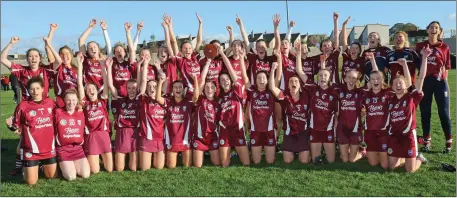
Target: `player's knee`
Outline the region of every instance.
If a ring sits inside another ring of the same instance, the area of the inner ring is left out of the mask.
[[[261,159],[253,159],[253,163],[256,164],[256,165],[261,163]]]
[[[135,165],[130,165],[129,168],[130,170],[135,172],[137,170],[137,166]]]
[[[76,174],[65,174],[64,177],[67,181],[71,181],[76,179]]]
[[[270,159],[266,159],[266,163],[269,164],[273,164],[275,160],[274,158]]]
[[[308,159],[299,159],[300,163],[304,164],[308,164],[310,160]]]
[[[124,170],[124,167],[118,166],[116,166],[116,171],[121,172]]]
[[[176,168],[176,164],[167,163],[167,168],[172,169]]]
[[[80,176],[85,179],[89,178],[90,176],[90,171],[86,170],[82,172]]]
[[[284,159],[284,163],[289,164],[293,162],[293,159],[291,158],[286,158],[288,159]]]
[[[91,167],[91,174],[95,174],[99,173],[100,170],[95,168],[92,169]]]
[[[222,166],[225,168],[229,167],[230,165],[230,160],[225,160],[227,161],[222,162]]]
[[[381,166],[382,168],[387,170],[389,167],[387,163],[381,163]]]
[[[410,173],[414,173],[417,169],[410,167],[405,167],[406,172]]]
[[[45,172],[45,178],[50,179],[58,177],[57,176],[57,171],[53,171],[55,172]]]
[[[37,183],[38,179],[39,178],[35,178],[31,179],[26,179],[25,181],[27,185],[35,185]]]

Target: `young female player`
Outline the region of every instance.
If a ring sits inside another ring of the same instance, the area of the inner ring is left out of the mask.
[[[338,101],[337,86],[332,85],[330,77],[331,72],[327,69],[325,55],[320,56],[321,64],[320,62],[321,68],[318,74],[319,79],[317,84],[304,84],[306,85],[302,88],[309,93],[310,107],[310,119],[309,124],[311,132],[309,139],[311,144],[311,156],[314,161],[319,155],[320,157],[322,145],[324,148],[326,158],[329,163],[333,163],[335,158],[334,126],[337,126],[337,122],[336,118],[338,109]],[[303,82],[307,82],[307,76],[303,71],[300,64],[296,69],[298,75]],[[301,45],[297,44],[297,52],[301,51]],[[301,61],[301,57],[300,57],[296,59]]]
[[[165,136],[165,143],[167,147],[167,168],[176,168],[178,153],[182,153],[182,162],[185,167],[191,166],[192,160],[192,152],[190,148],[192,135],[190,133],[192,109],[195,103],[197,102],[200,91],[197,75],[190,75],[193,80],[195,89],[192,98],[186,97],[184,90],[184,84],[180,81],[173,82],[172,86],[173,88],[172,97],[168,98],[162,97],[161,87],[165,80],[166,80],[164,74],[159,78],[158,87],[156,94],[156,99],[159,104],[165,106],[167,110],[167,121],[164,132]]]
[[[56,150],[60,168],[64,178],[69,181],[76,179],[77,175],[84,178],[88,178],[90,175],[90,166],[83,149],[85,118],[79,102],[77,89],[71,88],[64,91],[62,95],[65,106],[61,108],[56,109],[54,119],[54,123],[56,135],[56,143],[57,145]],[[57,60],[60,57],[55,56]]]
[[[430,150],[431,146],[431,133],[430,135],[431,127],[430,123],[431,117],[431,111],[432,95],[434,95],[438,110],[438,114],[441,122],[441,126],[444,133],[446,141],[443,153],[450,153],[452,146],[452,127],[450,117],[450,97],[449,88],[447,80],[447,70],[451,69],[451,63],[449,46],[442,41],[441,41],[439,36],[442,32],[442,27],[438,21],[433,21],[427,26],[428,40],[417,44],[415,50],[419,53],[425,46],[429,45],[433,53],[428,57],[427,72],[423,85],[423,89],[424,97],[420,104],[422,127],[423,131],[424,145],[421,149],[421,151],[426,152]]]
[[[57,169],[55,148],[54,123],[53,124],[55,103],[52,99],[43,97],[44,89],[44,83],[42,78],[38,76],[30,78],[27,83],[27,88],[30,94],[30,100],[24,100],[16,107],[12,124],[14,128],[18,128],[21,132],[20,151],[23,162],[24,179],[27,184],[32,185],[37,182],[39,173],[39,164],[43,165],[44,169],[44,174],[46,178],[55,178],[57,175]]]
[[[427,58],[433,52],[428,46],[421,51],[422,57],[422,62],[419,76],[415,85],[412,85],[411,75],[409,74],[409,70],[406,59],[398,59],[399,63],[403,66],[405,76],[399,75],[394,78],[392,88],[396,94],[389,102],[389,106],[390,124],[388,141],[389,167],[391,170],[402,166],[401,157],[405,160],[404,164],[407,172],[414,172],[419,169],[422,163],[426,163],[427,159],[420,153],[418,153],[418,149],[416,133],[416,109],[420,102],[423,96],[422,87],[427,71]]]
[[[229,74],[224,72],[219,75],[219,83],[221,87],[221,90],[219,98],[219,102],[221,110],[220,115],[220,120],[219,124],[220,128],[219,139],[219,147],[221,162],[223,167],[228,167],[230,164],[230,157],[231,147],[234,147],[243,165],[250,165],[249,153],[244,132],[243,123],[244,116],[243,103],[243,96],[244,91],[238,83],[238,78],[235,71],[230,64],[226,64]],[[247,76],[246,69],[241,67],[242,76]],[[219,53],[222,54],[223,50],[219,47]],[[239,66],[244,67],[244,64]]]
[[[104,167],[107,172],[112,172],[113,168],[113,162],[111,145],[110,134],[109,136],[110,127],[107,109],[108,96],[109,90],[104,88],[102,94],[98,98],[98,89],[96,83],[88,82],[84,88],[83,81],[83,69],[84,57],[83,53],[79,53],[77,58],[78,62],[78,90],[79,96],[82,100],[82,103],[86,126],[85,125],[84,150],[89,162],[92,175],[100,171],[99,158],[101,154],[104,166]],[[104,62],[102,62],[101,68],[104,82],[106,88],[108,85]]]
[[[365,84],[368,84],[370,75],[371,75],[371,71],[373,71],[373,67],[371,61],[368,59],[364,57],[366,53],[371,52],[375,56],[375,60],[378,67],[378,71],[382,72],[384,76],[385,83],[389,82],[388,81],[387,75],[387,71],[386,67],[388,64],[387,54],[392,50],[386,46],[382,46],[380,37],[379,33],[375,32],[371,32],[368,36],[368,49],[364,50],[362,53],[362,57],[365,58],[365,79]]]
[[[123,171],[125,166],[125,157],[127,152],[129,155],[129,169],[136,172],[137,166],[137,144],[139,119],[139,114],[140,108],[138,94],[137,80],[133,79],[128,79],[126,87],[128,95],[123,97],[118,95],[118,91],[114,85],[112,76],[113,64],[114,60],[110,56],[106,61],[108,83],[112,96],[111,108],[115,121],[115,126],[116,132],[114,149],[115,153],[115,167],[117,171]]]
[[[147,70],[149,65],[150,57],[141,58],[138,69],[141,70],[141,74],[137,77],[141,77],[140,86],[139,102],[140,106],[140,129],[138,141],[139,162],[141,171],[145,171],[151,168],[152,155],[153,157],[153,166],[157,169],[161,169],[164,167],[165,159],[163,139],[164,139],[164,127],[166,116],[166,109],[156,101],[157,82],[153,80],[147,80]]]
[[[362,50],[360,43],[356,42],[351,43],[350,47],[348,46],[347,39],[347,35],[346,28],[347,24],[351,18],[352,17],[347,17],[349,18],[345,21],[343,23],[341,32],[342,36],[343,47],[342,52],[343,61],[342,70],[342,78],[341,83],[342,83],[346,80],[345,76],[347,71],[352,70],[354,70],[358,72],[360,76],[361,75],[365,73],[364,68],[365,70],[365,62],[364,58],[361,57],[361,48]]]
[[[398,75],[405,75],[403,71],[402,66],[398,62],[398,60],[403,58],[407,60],[410,76],[411,74],[412,83],[415,83],[416,72],[416,68],[420,65],[420,59],[417,53],[409,48],[408,36],[406,32],[401,31],[396,33],[395,32],[394,42],[395,40],[394,50],[390,51],[386,56],[388,63],[386,67],[390,70],[390,85],[392,85],[394,78]]]
[[[163,20],[165,21],[161,23],[164,29],[165,41],[166,41],[165,45],[160,45],[158,51],[157,55],[160,62],[160,67],[166,75],[167,79],[167,83],[164,83],[167,87],[162,90],[167,94],[171,94],[172,90],[171,84],[175,81],[179,79],[178,72],[177,64],[175,59],[169,58],[174,55],[171,45],[169,29],[169,23],[171,26],[171,17],[164,15]]]

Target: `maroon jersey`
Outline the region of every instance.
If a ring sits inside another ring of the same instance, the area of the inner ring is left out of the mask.
[[[330,80],[332,83],[336,83],[340,82],[339,75],[338,67],[339,55],[340,51],[338,50],[334,50],[327,58],[325,62],[326,62],[326,70],[327,68],[330,72]],[[316,56],[316,60],[319,60],[318,63],[318,68],[321,68],[320,59],[320,56]]]
[[[389,122],[388,106],[388,102],[392,97],[394,95],[392,91],[387,89],[382,89],[381,91],[375,94],[370,90],[363,90],[363,96],[362,105],[366,110],[365,126],[365,130],[386,130],[388,126]]]
[[[187,90],[188,94],[192,94],[194,89],[193,85],[193,81],[191,75],[192,74],[196,75],[197,78],[200,79],[200,73],[201,75],[200,66],[198,60],[200,55],[194,52],[193,54],[192,54],[190,59],[183,57],[175,56],[177,57],[171,58],[169,58],[173,60],[171,61],[176,61],[178,69],[179,69],[182,80],[183,80],[184,86]]]
[[[39,76],[43,79],[44,85],[43,98],[47,98],[48,97],[49,89],[49,85],[50,79],[54,76],[55,72],[54,70],[48,69],[46,69],[50,66],[40,66],[37,71],[32,71],[30,67],[28,66],[23,66],[12,62],[11,67],[11,73],[16,76],[19,82],[21,88],[22,96],[22,100],[28,100],[30,99],[30,95],[27,89],[27,83],[30,78],[34,77]]]
[[[156,102],[156,100],[144,95],[139,95],[140,107],[140,131],[139,136],[143,137],[149,140],[163,141],[165,117],[166,115],[166,111],[164,107]]]
[[[402,48],[404,49],[399,49],[392,51],[390,51],[387,55],[388,63],[387,68],[389,68],[391,73],[390,84],[392,85],[394,77],[399,74],[400,75],[404,75],[403,70],[403,66],[402,66],[398,63],[398,59],[403,58],[407,60],[407,63],[408,67],[411,77],[412,84],[416,83],[415,82],[416,72],[416,68],[419,68],[421,63],[420,64],[420,59],[416,52],[411,50],[408,48]]]
[[[352,90],[348,90],[346,86],[342,85],[338,90],[337,88],[339,94],[338,98],[339,102],[339,121],[345,128],[350,129],[354,132],[358,132],[362,125],[361,112],[361,103],[363,98],[362,94],[362,89],[356,88]]]
[[[316,57],[319,57],[319,54],[318,56],[308,57],[304,59],[302,57],[302,65],[303,71],[307,76],[307,82],[304,83],[310,84],[314,83],[314,76],[318,73],[319,69],[318,64],[317,66],[317,61]]]
[[[398,135],[406,134],[416,129],[416,113],[417,107],[422,99],[424,95],[422,92],[418,92],[412,85],[408,90],[408,92],[400,98],[398,98],[395,96],[389,101],[389,105],[390,125],[389,134]]]
[[[84,80],[86,84],[89,83],[94,83],[100,91],[101,90],[103,89],[103,82],[102,69],[101,62],[98,60],[97,60],[87,57],[86,56],[83,62],[83,70]]]
[[[165,137],[165,142],[167,146],[176,145],[190,145],[190,142],[192,135],[189,133],[190,131],[192,109],[194,105],[191,98],[185,97],[181,102],[176,102],[173,97],[169,98],[165,98],[165,102],[164,106],[166,107],[167,111],[167,117],[168,119],[164,129]]]
[[[338,109],[338,95],[337,88],[332,86],[325,90],[321,89],[318,85],[314,84],[305,84],[303,89],[308,92],[310,99],[310,128],[320,131],[329,131],[333,130],[334,124],[335,114]]]
[[[168,84],[166,93],[171,93],[172,91],[172,86],[171,86],[173,82],[179,79],[178,76],[178,71],[176,61],[176,59],[168,59],[168,60],[160,65],[160,66],[165,73],[167,77],[167,82]]]
[[[136,69],[137,65],[136,62],[132,64],[128,61],[124,61],[121,63],[116,60],[118,59],[113,59],[113,68],[112,72],[113,86],[117,88],[119,97],[123,97],[127,96],[127,81],[131,79],[136,77]]]
[[[111,107],[112,112],[115,119],[115,127],[116,129],[123,128],[135,128],[139,126],[139,108],[140,106],[138,97],[131,99],[128,97],[124,97],[116,100],[112,100]]]
[[[107,110],[107,100],[105,99],[99,99],[96,101],[92,101],[84,100],[84,105],[83,110],[85,117],[85,130],[86,134],[93,133],[91,132],[105,131],[109,131],[110,128]]]
[[[283,129],[285,135],[294,135],[305,132],[308,126],[309,110],[310,100],[309,93],[305,91],[300,92],[299,100],[295,101],[290,94],[284,96],[282,90],[280,96],[278,100],[282,108],[283,115],[285,115],[283,118]]]
[[[288,82],[290,77],[296,74],[296,57],[293,55],[289,53],[289,55],[288,56],[282,55],[282,61],[283,73],[281,78],[280,89],[285,91],[288,90]]]
[[[219,105],[216,100],[210,100],[205,96],[203,95],[202,94],[197,102],[196,109],[196,119],[192,128],[192,135],[193,133],[196,138],[198,138],[202,139],[208,136],[208,134],[212,133],[213,132],[217,132],[218,127],[219,117],[218,115],[220,111],[220,109]]]
[[[57,96],[61,97],[63,94],[65,90],[73,88],[76,89],[77,87],[77,68],[72,67],[68,68],[67,66],[62,64],[57,70],[57,72],[54,77],[54,90],[55,96]]]
[[[249,112],[250,122],[251,131],[264,132],[273,131],[274,119],[274,115],[275,99],[273,95],[270,90],[258,91],[255,85],[252,85],[247,91],[247,95]]]
[[[55,110],[54,122],[56,135],[56,142],[58,146],[75,145],[82,145],[84,141],[84,133],[85,119],[83,111],[75,110],[73,114],[69,114],[64,108],[59,108]]]
[[[244,119],[243,102],[243,91],[241,85],[236,84],[227,92],[221,92],[219,99],[220,108],[221,108],[219,125],[224,128],[229,128],[242,129],[244,122],[243,117]]]
[[[433,45],[429,44],[428,40],[423,42],[419,43],[416,44],[416,50],[417,54],[421,55],[420,53],[422,49],[429,45],[429,46],[432,51],[431,55],[427,58],[427,72],[426,76],[433,76],[436,78],[440,77],[442,79],[446,77],[447,76],[446,72],[439,72],[441,67],[445,67],[446,70],[451,69],[450,53],[449,46],[443,42],[441,41]]]
[[[52,99],[48,98],[44,98],[40,103],[28,100],[21,101],[17,107],[16,107],[13,119],[13,125],[17,127],[21,130],[22,141],[21,142],[21,147],[25,152],[30,153],[46,153],[54,151],[54,143],[55,139],[54,132],[54,113],[55,103]]]
[[[342,54],[343,60],[342,71],[341,76],[342,74],[341,82],[344,82],[346,72],[350,70],[355,70],[359,72],[359,73],[363,75],[365,73],[364,68],[365,70],[365,62],[364,58],[360,57],[357,58],[353,60],[349,54],[348,49],[347,52],[343,52]]]
[[[223,65],[224,64],[222,58],[218,57],[220,58],[218,58],[211,60],[206,78],[208,80],[215,82],[217,88],[219,87],[219,83],[218,79],[219,75],[222,71]],[[205,67],[207,60],[207,56],[199,61],[200,66],[202,72],[204,65]]]
[[[232,57],[234,56],[231,56],[228,58],[231,64],[233,69],[235,72],[237,76],[237,84],[238,84],[244,89],[245,86],[244,81],[241,74],[241,70],[240,59],[236,60]],[[245,62],[245,66],[248,67],[248,63],[246,59],[243,61]],[[223,68],[224,68],[227,73],[227,70],[225,64],[224,64]],[[250,68],[246,68],[247,71]]]
[[[264,71],[268,73],[266,74],[270,74],[271,67],[272,63],[276,61],[277,60],[276,56],[265,56],[264,59],[261,59],[257,54],[253,53],[248,53],[250,54],[247,54],[248,67],[248,71],[249,71],[248,75],[250,78],[250,82],[255,82],[255,75],[260,71]]]

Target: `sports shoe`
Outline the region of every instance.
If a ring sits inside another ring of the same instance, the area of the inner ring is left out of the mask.
[[[325,158],[326,160],[325,155],[326,154],[322,154],[322,155],[316,157],[313,161],[313,162],[315,165],[324,164],[325,162]]]
[[[445,163],[441,163],[442,168],[446,170],[451,172],[455,172],[456,170],[455,166],[453,166],[449,164]]]
[[[424,145],[425,145],[425,138],[424,140],[423,136],[417,136],[417,140],[419,144]]]
[[[282,153],[281,146],[280,148],[280,144],[276,144],[276,153]]]
[[[22,174],[23,172],[22,168],[16,168],[12,171],[11,171],[9,175],[11,176],[15,176],[19,174]]]
[[[445,147],[442,152],[443,154],[447,154],[451,152],[452,149],[449,147]]]
[[[416,159],[418,159],[424,164],[426,164],[428,161],[422,153],[419,153]]]
[[[429,144],[425,144],[420,150],[420,151],[425,153],[426,152],[430,151],[431,149],[431,145]]]

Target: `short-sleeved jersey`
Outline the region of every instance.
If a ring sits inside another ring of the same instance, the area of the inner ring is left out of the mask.
[[[54,114],[55,102],[49,98],[45,98],[39,103],[29,100],[25,100],[19,103],[20,104],[16,107],[13,119],[13,125],[20,129],[22,138],[21,147],[25,152],[30,153],[45,153],[50,152],[54,150],[54,143],[55,139],[54,132]]]
[[[196,75],[199,80],[200,78],[200,72],[201,74],[200,65],[198,61],[199,57],[199,55],[198,54],[194,52],[191,56],[191,58],[190,59],[183,57],[179,57],[179,56],[171,58],[169,59],[177,59],[172,61],[176,61],[178,69],[179,69],[181,77],[184,83],[184,87],[187,88],[187,93],[192,94],[194,89],[193,85],[193,81],[191,76],[192,74]]]
[[[132,63],[128,61],[123,61],[121,64],[117,59],[113,59],[113,64],[112,75],[113,83],[114,87],[116,87],[118,94],[119,97],[126,97],[127,95],[127,81],[136,77],[136,69],[137,65],[136,62]]]
[[[101,90],[103,89],[103,79],[101,61],[86,57],[85,58],[83,62],[83,70],[84,80],[86,84],[89,83],[94,83],[100,91]]]
[[[348,52],[344,52],[342,53],[343,61],[342,70],[341,77],[342,75],[341,82],[344,82],[346,72],[350,70],[355,70],[359,72],[359,73],[363,75],[365,71],[365,60],[361,57],[355,58],[357,59],[352,59]]]
[[[165,98],[165,103],[164,105],[167,110],[167,121],[164,132],[165,134],[165,141],[166,145],[190,145],[190,141],[193,134],[190,134],[191,122],[192,109],[194,105],[190,97],[186,97],[179,102],[176,102],[173,97]]]
[[[222,58],[218,57],[219,58],[212,59],[208,69],[208,73],[207,74],[206,79],[215,82],[217,88],[219,87],[219,83],[218,78],[220,73],[222,72],[224,63],[223,62]],[[205,66],[207,61],[207,57],[204,58],[199,61],[199,63],[201,68],[200,71],[203,71],[204,66]]]
[[[338,92],[336,91],[338,88],[332,86],[324,90],[315,84],[305,84],[303,89],[308,92],[310,99],[310,128],[320,131],[329,131],[333,130],[334,126],[335,113],[337,112],[338,108]]]
[[[400,98],[394,97],[389,101],[389,105],[390,125],[389,134],[394,135],[399,135],[406,134],[417,128],[416,127],[416,113],[417,107],[424,96],[422,92],[418,92],[412,85],[406,94]]]
[[[195,109],[196,113],[194,119],[192,130],[192,134],[197,138],[202,138],[206,137],[210,133],[217,132],[219,119],[220,108],[217,100],[209,100],[205,95],[201,95],[198,100]]]
[[[52,79],[55,73],[54,70],[48,69],[48,66],[41,66],[35,71],[34,71],[29,67],[23,66],[12,62],[11,67],[11,73],[16,76],[19,82],[19,84],[21,88],[22,96],[22,100],[28,100],[31,98],[29,93],[27,89],[27,83],[30,78],[38,76],[42,78],[44,83],[44,85],[43,98],[48,97],[49,89],[49,84],[51,77]]]
[[[283,72],[281,77],[280,86],[279,88],[282,90],[287,92],[289,88],[288,85],[289,78],[296,74],[296,57],[293,55],[289,53],[289,55],[287,56],[283,54],[281,58],[282,58],[282,64]]]
[[[77,87],[77,68],[73,67],[69,67],[65,65],[62,64],[57,70],[55,75],[54,78],[54,92],[56,96],[60,96],[61,97],[63,95],[64,91],[72,88],[76,89]]]
[[[374,48],[371,48],[364,50],[362,54],[362,58],[365,59],[365,82],[368,82],[369,78],[369,76],[372,70],[372,66],[370,60],[366,59],[365,58],[365,53],[370,52],[372,52],[375,57],[375,61],[379,71],[382,71],[386,77],[383,79],[387,79],[387,76],[384,71],[388,64],[387,55],[391,50],[390,48],[382,46]]]
[[[107,109],[107,100],[105,99],[99,99],[95,101],[91,101],[85,100],[83,110],[85,118],[85,133],[88,134],[95,132],[104,131],[109,131],[110,129],[108,116]]]
[[[154,99],[145,95],[139,95],[140,109],[140,131],[139,136],[151,140],[162,141],[164,137],[164,128],[166,116],[166,109],[161,105]]]
[[[347,86],[341,85],[339,89],[337,89],[338,93],[339,107],[339,117],[338,121],[346,128],[353,129],[352,132],[358,132],[362,125],[361,112],[361,103],[363,98],[363,94],[362,89],[356,88],[352,90],[348,90]]]
[[[176,59],[167,59],[165,62],[160,65],[162,69],[165,73],[167,77],[167,81],[169,86],[167,86],[168,88],[166,92],[167,93],[171,93],[172,91],[172,83],[177,80],[180,79],[178,75],[178,70],[177,66]]]
[[[314,77],[319,71],[318,62],[316,58],[320,56],[314,56],[312,57],[307,57],[304,59],[302,59],[302,63],[303,71],[307,76],[307,82],[304,83],[310,84],[314,83]]]
[[[441,41],[433,45],[429,44],[428,40],[423,42],[419,43],[416,44],[416,50],[417,54],[421,55],[420,52],[428,45],[430,46],[429,47],[432,51],[431,55],[427,58],[427,72],[426,76],[433,76],[437,78],[439,77],[441,67],[445,67],[446,70],[451,69],[450,53],[449,46],[443,42]],[[447,76],[446,72],[441,72],[441,78],[445,78]]]
[[[305,132],[308,127],[310,100],[309,93],[305,91],[300,92],[300,98],[296,101],[293,99],[289,92],[287,92],[288,94],[284,96],[282,90],[278,99],[278,100],[282,108],[282,112],[284,116],[283,119],[283,129],[285,135],[294,135]]]
[[[274,116],[275,98],[270,90],[259,91],[254,84],[247,91],[247,98],[249,111],[250,125],[251,131],[264,132],[273,131],[274,120]]]
[[[59,108],[55,110],[54,122],[56,135],[56,142],[58,146],[75,145],[82,145],[84,141],[84,133],[85,119],[83,111],[74,110],[73,114],[69,114],[64,108]]]
[[[239,84],[244,90],[244,81],[241,74],[241,66],[240,59],[234,59],[233,56],[228,57],[228,58],[231,64],[233,69],[235,72],[237,76],[237,84]],[[245,58],[244,63],[245,63],[245,67],[248,67],[248,62]],[[227,68],[224,63],[223,70],[224,68],[227,73]],[[246,68],[247,70],[250,68]]]
[[[330,78],[331,82],[335,84],[339,82],[340,82],[338,67],[339,56],[340,52],[339,50],[334,50],[327,58],[325,62],[326,64],[326,69],[330,71]],[[321,68],[321,64],[320,61],[318,61],[318,68]],[[315,56],[316,60],[320,60],[319,59],[320,56]]]
[[[363,94],[362,107],[365,108],[366,113],[365,124],[365,130],[373,131],[376,130],[387,130],[389,123],[388,103],[394,95],[390,89],[382,89],[379,93],[375,93],[371,90],[363,90]]]
[[[243,117],[244,119],[243,102],[243,94],[242,87],[236,83],[228,92],[221,91],[219,98],[219,103],[221,111],[220,112],[220,120],[219,125],[224,128],[229,128],[242,129],[244,124]]]
[[[131,99],[127,96],[128,97],[119,98],[116,100],[112,100],[111,105],[111,110],[114,116],[115,120],[115,127],[116,129],[123,128],[135,128],[139,126],[139,121],[140,117],[139,116],[140,106],[139,97],[137,97],[133,99]]]
[[[264,71],[270,74],[271,68],[272,63],[276,61],[276,56],[265,56],[262,60],[257,54],[253,53],[249,53],[247,54],[248,66],[248,77],[250,78],[250,82],[255,82],[255,75],[260,71]]]
[[[411,80],[414,85],[415,81],[416,73],[416,68],[420,67],[420,59],[418,55],[415,51],[413,51],[408,48],[402,48],[404,49],[399,49],[392,51],[390,51],[387,55],[387,59],[389,64],[387,66],[390,70],[391,76],[390,80],[390,84],[392,85],[394,77],[397,75],[404,75],[403,68],[398,62],[398,59],[403,58],[407,60],[408,68],[411,76]]]

